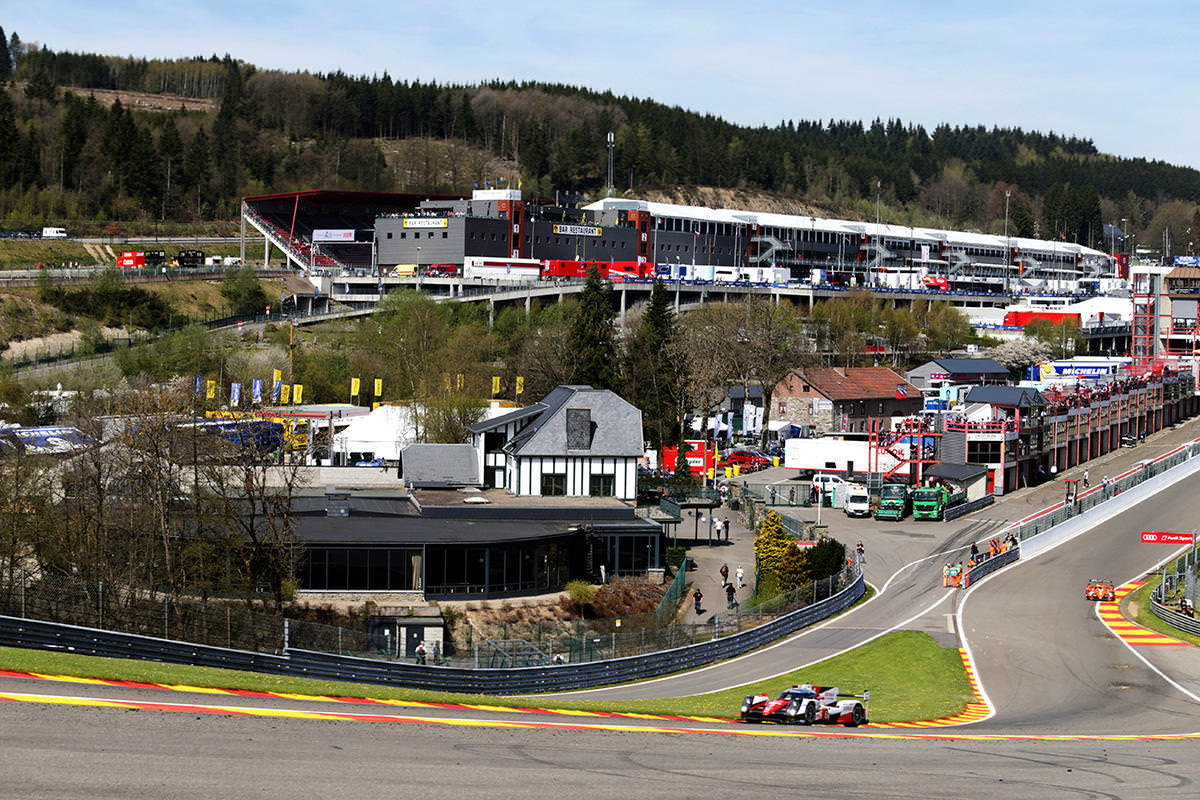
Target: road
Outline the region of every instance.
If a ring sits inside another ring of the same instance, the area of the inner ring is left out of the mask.
[[[977,586],[964,604],[963,625],[975,659],[976,671],[997,710],[996,717],[979,727],[988,730],[1086,733],[1169,732],[1200,728],[1200,705],[1164,680],[1107,630],[1096,616],[1094,605],[1081,599],[1088,578],[1105,577],[1118,584],[1140,576],[1173,552],[1169,547],[1139,543],[1140,530],[1191,530],[1195,525],[1195,497],[1200,477],[1193,475],[1065,545],[1000,573]],[[1200,693],[1200,649],[1192,647],[1142,647],[1137,650],[1153,663],[1161,663],[1194,693]]]

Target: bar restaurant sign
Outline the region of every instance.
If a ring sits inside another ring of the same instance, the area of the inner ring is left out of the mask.
[[[598,237],[603,235],[603,228],[599,227],[565,224],[556,224],[552,226],[554,234],[563,235]]]

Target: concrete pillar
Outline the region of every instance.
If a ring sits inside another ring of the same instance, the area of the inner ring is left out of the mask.
[[[627,291],[623,285],[619,293],[619,311],[617,319],[620,320],[624,320],[626,312],[627,298]]]
[[[264,268],[269,267],[269,258],[270,240],[264,235],[264,251],[263,264]]]
[[[490,331],[494,327],[495,305],[494,299],[490,298],[488,300],[488,327]]]
[[[246,221],[245,217],[246,213],[245,203],[243,201],[242,205],[240,219],[240,259],[243,265],[245,264],[246,234]]]
[[[531,293],[527,292],[524,305],[525,311],[527,317],[531,314]]]
[[[675,288],[674,309],[677,314],[680,308],[680,285],[677,281]]]

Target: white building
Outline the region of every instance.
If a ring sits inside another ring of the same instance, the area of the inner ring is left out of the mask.
[[[579,385],[557,387],[538,403],[469,427],[478,456],[480,485],[503,488],[516,495],[535,496],[615,497],[624,500],[636,499],[637,460],[643,455],[641,411],[612,392]]]

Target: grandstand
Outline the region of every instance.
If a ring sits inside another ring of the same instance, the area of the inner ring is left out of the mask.
[[[288,265],[310,270],[317,269],[340,271],[373,268],[372,246],[376,216],[411,213],[424,200],[452,199],[444,195],[425,195],[347,191],[308,190],[247,197],[242,201],[242,219],[286,255]],[[314,231],[353,231],[352,240],[332,242],[313,241]]]

